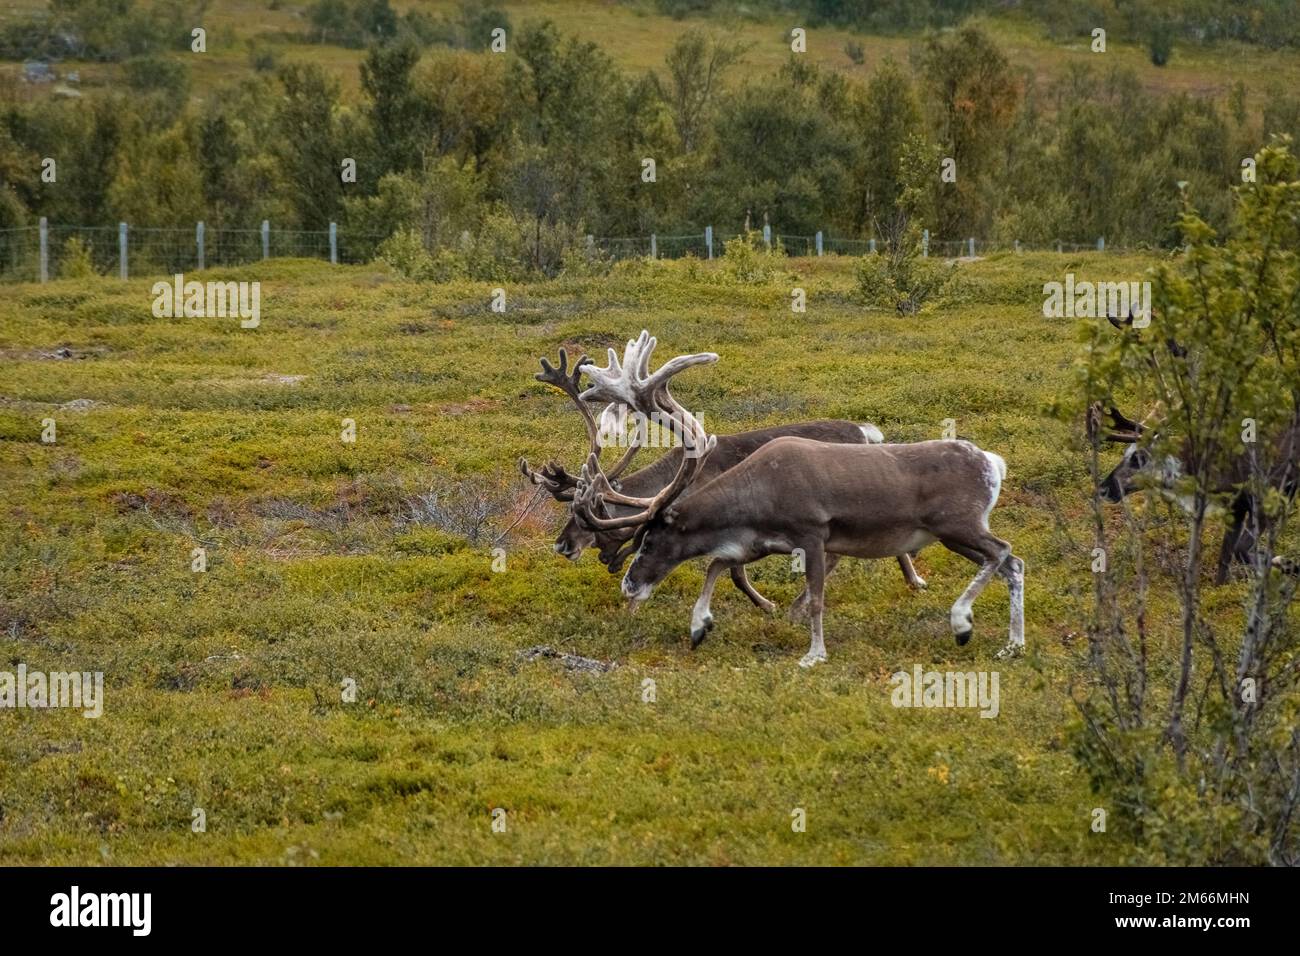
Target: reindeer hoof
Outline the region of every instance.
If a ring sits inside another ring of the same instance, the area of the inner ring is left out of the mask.
[[[914,582],[910,584],[911,589],[917,591],[926,590],[928,586],[927,580],[917,577]]]
[[[701,644],[715,625],[711,614],[704,618],[702,623],[699,627],[692,629],[691,636],[691,646],[693,650]]]
[[[809,669],[820,663],[827,661],[827,656],[824,652],[818,653],[809,652],[802,657],[799,662],[799,666],[805,669]]]
[[[955,634],[955,638],[957,646],[965,646],[969,641],[972,635],[972,630],[969,629]]]

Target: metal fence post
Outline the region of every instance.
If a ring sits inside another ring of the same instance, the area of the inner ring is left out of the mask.
[[[922,253],[923,257],[928,257],[930,238],[929,230],[924,228],[922,236]]]
[[[205,221],[199,220],[196,225],[197,266],[198,270],[205,270]]]
[[[337,264],[338,260],[337,249],[337,224],[332,221],[329,224],[329,236],[330,258],[331,264]]]
[[[1097,243],[1097,250],[1103,252],[1104,252],[1105,248],[1105,241],[1104,236],[1098,238]]]
[[[40,282],[44,283],[48,281],[48,224],[46,216],[39,219],[39,276]]]
[[[262,255],[263,259],[269,259],[269,237],[270,229],[269,220],[263,220],[261,226]]]
[[[868,250],[869,254],[875,254],[877,250],[877,240],[873,237],[868,240]]]
[[[1019,254],[1021,250],[1020,249],[1020,241],[1018,240],[1014,240],[1014,249],[1015,253]]]
[[[656,234],[652,233],[650,239],[650,259],[657,259],[657,238]]]
[[[975,239],[971,236],[968,241],[969,247],[969,257],[974,258],[975,256]]]
[[[816,255],[819,257],[823,255],[823,234],[820,230],[815,233],[815,239]]]
[[[128,225],[124,222],[119,222],[119,271],[120,279],[125,280],[128,278]]]
[[[770,224],[764,224],[763,231],[763,239],[766,247],[770,252],[771,246],[771,229]]]
[[[705,241],[707,249],[707,257],[710,261],[714,258],[713,251],[713,226],[707,225],[705,233]]]
[[[1057,247],[1056,251],[1059,253],[1063,252],[1063,245],[1062,241],[1058,239],[1056,245]]]

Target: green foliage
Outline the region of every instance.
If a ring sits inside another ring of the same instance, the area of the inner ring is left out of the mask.
[[[881,253],[865,255],[857,260],[856,271],[858,293],[867,303],[878,307],[895,309],[899,314],[908,315],[918,312],[926,303],[942,294],[955,277],[956,267],[921,255],[919,236],[913,232]]]
[[[1148,430],[1142,444],[1158,462],[1177,455],[1178,473],[1152,478],[1150,496],[1174,498],[1182,506],[1168,509],[1162,543],[1148,542],[1145,523],[1131,518],[1113,535],[1098,514],[1094,530],[1099,549],[1126,547],[1134,557],[1095,577],[1096,611],[1090,626],[1089,652],[1095,683],[1078,695],[1081,715],[1075,750],[1098,790],[1116,798],[1135,822],[1132,839],[1170,863],[1293,864],[1300,855],[1295,778],[1300,769],[1296,687],[1290,663],[1300,650],[1291,609],[1297,583],[1269,572],[1295,511],[1294,497],[1280,493],[1278,476],[1295,467],[1290,431],[1300,412],[1300,182],[1300,165],[1283,142],[1258,154],[1258,182],[1239,187],[1230,229],[1219,235],[1187,204],[1178,223],[1187,251],[1153,270],[1153,316],[1141,336],[1110,336],[1094,326],[1077,369],[1083,399],[1113,404],[1116,392],[1136,396],[1140,408],[1159,408],[1160,427]],[[1211,507],[1229,506],[1240,490],[1255,495],[1273,520],[1271,531],[1259,533],[1252,548],[1255,571],[1232,616],[1213,624],[1205,616],[1214,602],[1203,573]],[[1145,642],[1134,647],[1149,590],[1145,568],[1158,559],[1177,567],[1176,591],[1181,611],[1181,657],[1177,669],[1152,667]]]
[[[74,236],[68,238],[63,245],[59,259],[59,274],[62,278],[71,279],[80,279],[95,275],[95,270],[89,245],[79,237]]]
[[[764,242],[760,231],[750,230],[725,241],[722,265],[724,274],[736,283],[760,285],[768,283],[784,272],[780,268],[785,252],[778,241],[770,250]]]

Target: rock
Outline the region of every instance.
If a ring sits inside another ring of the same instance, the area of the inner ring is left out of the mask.
[[[618,665],[614,662],[606,662],[571,654],[558,652],[548,645],[541,645],[519,651],[517,655],[518,659],[528,661],[533,661],[541,658],[558,659],[567,670],[593,673],[606,673]]]

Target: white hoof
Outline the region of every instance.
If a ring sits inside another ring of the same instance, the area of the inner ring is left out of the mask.
[[[913,590],[927,590],[928,584],[926,580],[918,576],[913,584],[910,585]]]
[[[799,662],[799,667],[807,669],[812,668],[817,664],[827,661],[827,656],[824,652],[814,653],[810,651],[801,658]]]

